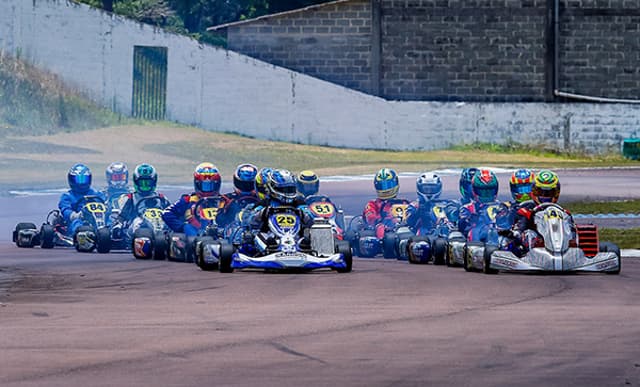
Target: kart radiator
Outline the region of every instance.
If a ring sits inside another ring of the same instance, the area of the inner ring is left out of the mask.
[[[310,230],[311,248],[319,254],[317,255],[328,256],[334,254],[335,252],[333,233],[331,224],[325,221],[316,220]]]
[[[576,224],[576,231],[578,243],[578,247],[583,250],[585,256],[593,258],[598,253],[599,247],[599,241],[597,227],[592,224],[584,224],[580,225]]]

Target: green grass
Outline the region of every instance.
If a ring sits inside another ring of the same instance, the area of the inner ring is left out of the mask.
[[[640,213],[640,200],[636,199],[632,200],[613,201],[599,202],[573,202],[565,204],[572,213],[579,214],[606,214],[610,213],[617,214],[627,214],[632,213],[636,214]]]
[[[615,243],[622,249],[635,249],[640,248],[640,228],[615,229],[613,228],[599,228],[599,239],[602,241],[610,241]]]

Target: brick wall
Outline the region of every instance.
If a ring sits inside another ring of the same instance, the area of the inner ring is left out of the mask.
[[[640,0],[612,0],[608,1],[584,0],[563,1],[560,16],[560,68],[559,85],[561,90],[573,93],[614,98],[640,99]]]
[[[228,29],[229,47],[244,54],[361,91],[368,92],[393,100],[476,101],[487,102],[538,102],[558,100],[552,96],[554,85],[552,0],[354,0],[232,26]],[[616,98],[639,99],[640,72],[640,0],[560,0],[560,31],[557,42],[559,55],[557,81],[559,90],[571,93]],[[376,3],[380,5],[379,23],[375,18]],[[380,48],[374,46],[379,35]]]
[[[228,48],[267,62],[361,91],[369,92],[371,83],[370,55],[371,49],[371,15],[370,0],[355,0],[347,3],[339,3],[305,11],[239,25],[228,30]]]
[[[393,0],[382,0],[382,95],[388,99],[409,100],[420,100],[515,101],[543,101],[545,91],[545,12],[546,0],[512,0],[500,1],[478,0],[452,0],[446,1],[424,0],[401,1]]]

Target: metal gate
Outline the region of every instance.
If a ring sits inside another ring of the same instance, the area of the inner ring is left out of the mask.
[[[165,119],[166,101],[167,69],[167,47],[134,46],[133,79],[132,114],[134,117],[152,120],[161,120]]]

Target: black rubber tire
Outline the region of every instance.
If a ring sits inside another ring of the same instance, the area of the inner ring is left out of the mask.
[[[435,238],[432,245],[433,261],[434,265],[443,265],[446,263],[447,259],[448,242],[443,238]]]
[[[79,232],[88,231],[93,231],[93,229],[89,226],[80,226],[76,231],[76,233],[73,238],[74,246],[77,252],[91,252],[96,247],[94,246],[89,250],[87,250],[81,249],[77,242],[77,235]]]
[[[154,234],[153,241],[153,258],[156,260],[165,260],[168,253],[168,242],[166,234],[161,231],[159,231]]]
[[[357,232],[353,230],[347,230],[344,234],[344,240],[349,243],[350,246],[352,250],[353,255],[359,256],[358,243],[359,236]]]
[[[382,241],[383,257],[386,258],[397,258],[398,255],[396,250],[397,238],[397,234],[394,232],[387,232],[384,236]]]
[[[476,271],[475,267],[473,267],[471,262],[469,259],[469,246],[480,246],[484,247],[484,243],[478,242],[469,242],[465,245],[464,254],[464,267],[465,271],[472,272]]]
[[[205,245],[209,244],[214,242],[214,238],[210,237],[202,237],[198,246],[198,251],[196,251],[195,262],[200,269],[204,271],[214,271],[219,269],[219,264],[208,263],[203,260],[204,255],[204,251]]]
[[[150,229],[146,228],[138,228],[134,233],[132,241],[132,247],[131,245],[133,255],[137,259],[142,259],[146,260],[151,258],[151,256],[142,256],[136,254],[135,246],[135,240],[138,238],[149,238],[151,241],[151,251],[152,253],[155,245],[153,237],[153,233]]]
[[[336,241],[336,253],[343,253],[346,264],[346,268],[336,269],[337,273],[348,273],[352,271],[353,255],[350,247],[348,242],[344,241]]]
[[[180,239],[185,245],[185,248],[187,243],[187,238],[185,234],[181,233],[174,233],[171,237],[170,235],[169,244],[169,251],[170,251],[176,247],[172,245],[174,244],[173,239],[176,238]],[[167,258],[169,261],[182,262],[187,258],[185,257],[180,259],[172,257],[171,257],[168,253]],[[185,252],[185,256],[186,256],[186,250]]]
[[[33,240],[31,244],[32,245],[21,245],[19,240],[17,237],[19,231],[28,229],[32,229],[37,230],[37,228],[35,224],[26,222],[21,222],[16,225],[13,237],[13,242],[15,242],[17,247],[27,248],[34,247],[34,245]]]
[[[98,253],[103,254],[109,253],[111,248],[111,233],[108,227],[102,227],[96,231],[96,249]]]
[[[46,223],[41,226],[40,232],[40,244],[41,248],[46,249],[52,249],[55,245],[54,238],[55,240],[55,232],[53,226]]]
[[[354,250],[357,256],[361,257],[370,258],[374,257],[376,255],[362,252],[359,247],[360,245],[360,240],[366,237],[375,237],[376,236],[374,231],[372,230],[365,230],[361,232],[360,233],[358,237],[355,241],[355,245]]]
[[[619,246],[612,242],[600,242],[599,249],[600,252],[612,252],[616,254],[618,258],[618,269],[614,271],[608,271],[604,273],[608,274],[616,275],[620,274],[621,270],[622,263],[621,258],[621,254]]]
[[[484,249],[483,256],[483,273],[488,274],[498,274],[498,270],[490,268],[491,258],[492,253],[498,249],[499,248],[495,245],[487,244]]]
[[[221,241],[219,263],[219,271],[222,273],[231,273],[235,270],[232,266],[232,257],[235,251],[233,245],[225,241]]]

